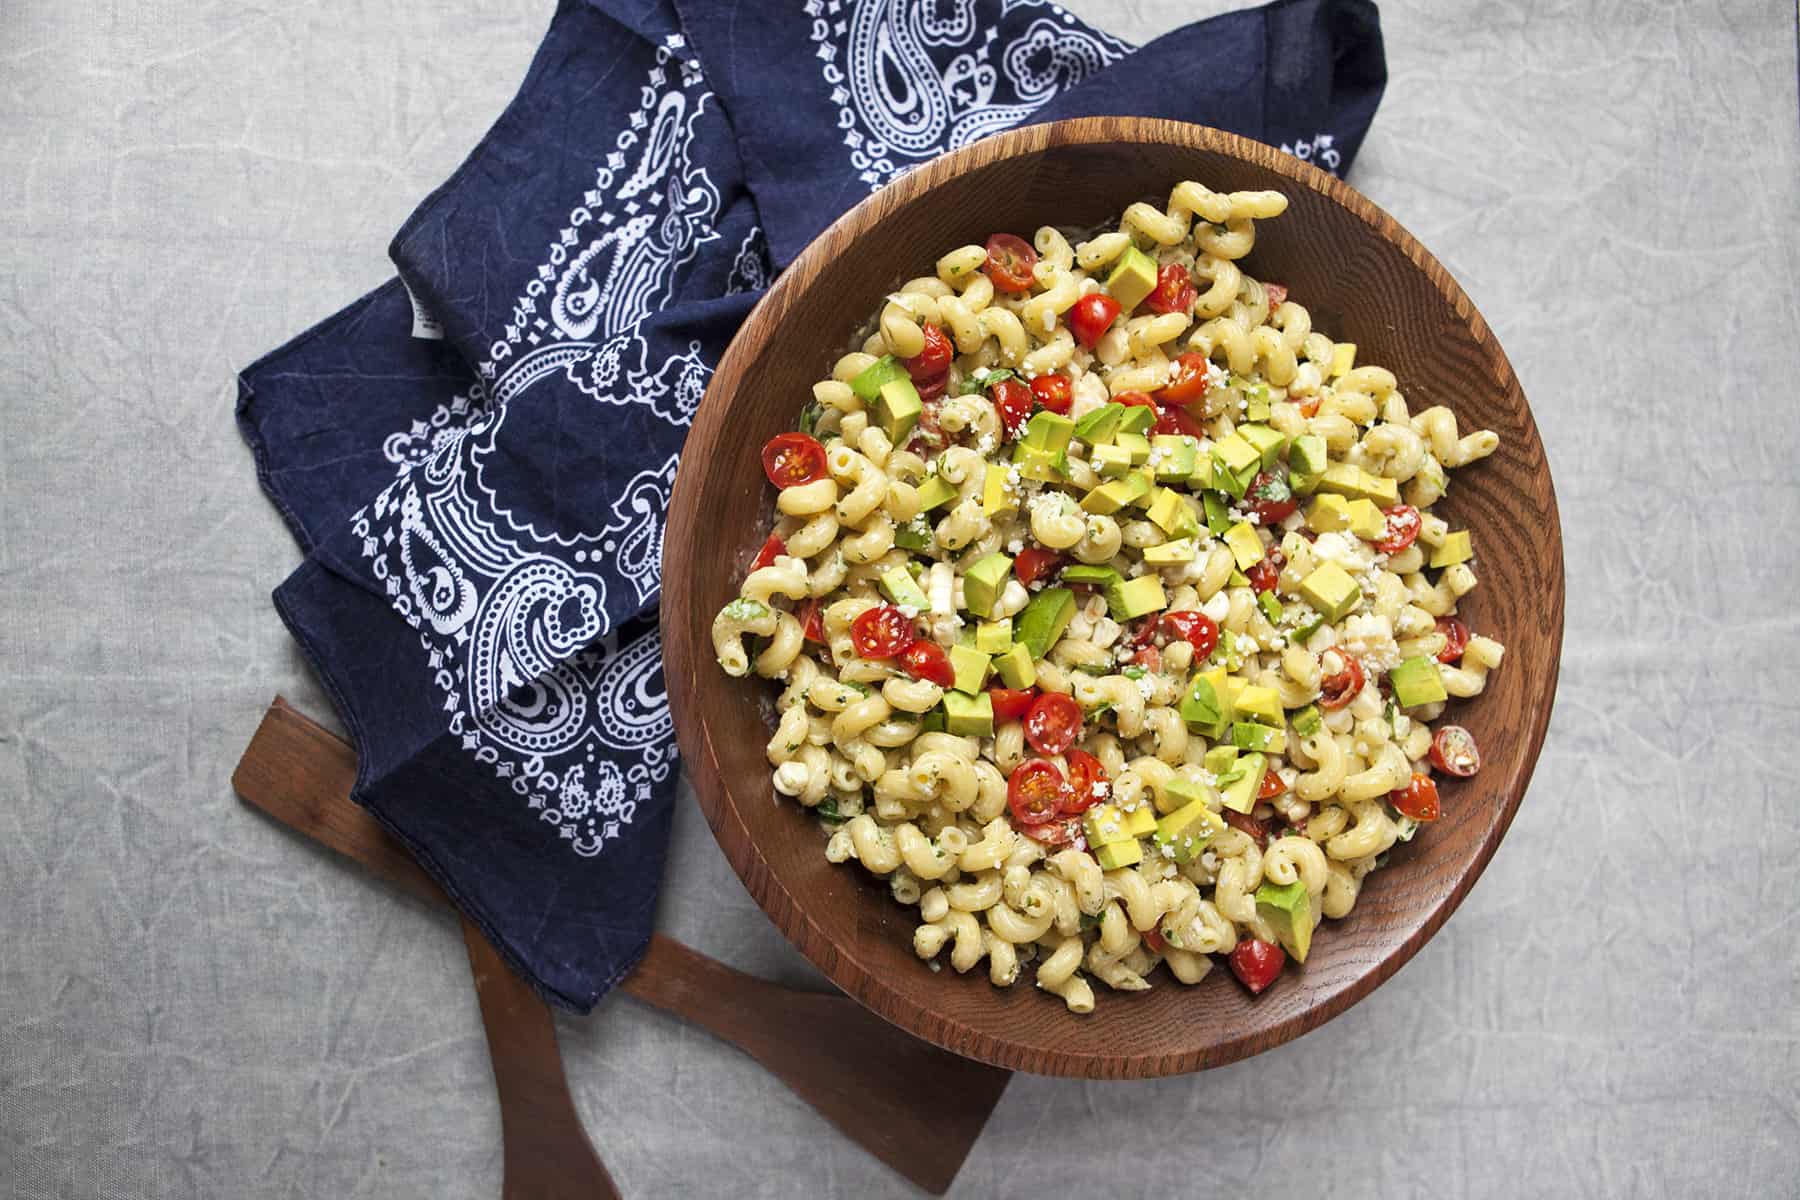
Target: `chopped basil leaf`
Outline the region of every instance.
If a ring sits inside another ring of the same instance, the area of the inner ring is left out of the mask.
[[[822,407],[817,401],[807,404],[801,415],[799,422],[799,430],[810,436],[816,433],[818,421],[822,413]]]
[[[1137,665],[1132,665],[1123,669],[1122,674],[1126,677],[1135,680],[1144,678],[1147,672],[1144,667]]]

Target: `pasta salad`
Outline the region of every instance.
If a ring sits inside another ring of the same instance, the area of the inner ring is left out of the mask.
[[[1308,955],[1316,925],[1351,911],[1364,877],[1441,810],[1437,777],[1473,775],[1480,753],[1466,729],[1437,722],[1452,699],[1479,695],[1504,650],[1457,617],[1458,600],[1476,585],[1471,535],[1432,514],[1450,471],[1494,452],[1494,432],[1463,433],[1447,407],[1411,412],[1394,375],[1313,327],[1306,307],[1241,268],[1261,221],[1286,210],[1280,192],[1216,193],[1190,180],[1175,187],[1166,207],[1132,203],[1117,226],[1074,241],[1055,226],[956,248],[888,297],[856,350],[840,357],[798,423],[763,447],[778,523],[711,631],[722,669],[778,681],[776,730],[766,746],[776,791],[817,813],[832,862],[858,861],[919,915],[915,953],[1007,987],[1024,975],[1081,1014],[1094,1008],[1093,979],[1117,990],[1146,990],[1159,964],[1181,984],[1199,983],[1219,954],[1253,994]]]

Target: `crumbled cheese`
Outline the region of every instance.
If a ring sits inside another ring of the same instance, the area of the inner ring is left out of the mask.
[[[1313,543],[1313,552],[1318,558],[1335,563],[1353,575],[1360,574],[1372,564],[1373,558],[1372,553],[1365,543],[1352,535],[1341,531],[1320,534]]]
[[[1136,682],[1138,689],[1145,700],[1150,700],[1156,690],[1152,681],[1148,676],[1140,677]]]
[[[1022,552],[1023,544],[1022,539],[1016,537],[1007,543],[1007,552],[1015,556]]]
[[[1346,651],[1361,660],[1364,664],[1388,672],[1402,660],[1389,618],[1383,615],[1353,613],[1344,621],[1341,645]]]

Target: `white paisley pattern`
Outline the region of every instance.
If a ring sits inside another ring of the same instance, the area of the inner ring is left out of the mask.
[[[872,192],[915,164],[1020,122],[1046,101],[1129,52],[1129,45],[1081,25],[1059,6],[1035,0],[1008,0],[1004,7],[1005,38],[996,27],[978,31],[975,0],[808,0],[803,11],[812,19],[811,36],[852,163]],[[1015,11],[1042,12],[1022,30],[1011,30],[1008,20]],[[951,54],[941,70],[936,62]]]
[[[1331,133],[1319,132],[1311,140],[1301,139],[1293,143],[1281,143],[1280,150],[1304,161],[1310,162],[1333,175],[1339,175],[1342,158],[1340,151],[1334,146],[1335,138]]]
[[[444,708],[447,730],[475,760],[485,764],[583,856],[597,856],[675,768],[675,751],[661,668],[660,640],[653,619],[603,633],[609,587],[625,587],[635,608],[653,602],[660,584],[663,523],[678,458],[636,475],[618,495],[602,527],[572,533],[542,530],[504,506],[482,472],[514,398],[539,380],[559,371],[599,405],[641,405],[673,425],[690,425],[710,373],[696,341],[682,354],[652,366],[637,326],[671,299],[677,277],[701,244],[716,237],[717,189],[690,155],[697,120],[713,98],[697,65],[681,58],[682,38],[671,36],[647,75],[641,103],[515,304],[503,333],[477,365],[478,386],[386,441],[384,449],[398,476],[351,521],[363,555],[397,613],[417,631]]]

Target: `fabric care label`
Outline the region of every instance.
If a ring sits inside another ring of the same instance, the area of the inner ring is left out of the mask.
[[[406,288],[411,307],[412,317],[411,336],[416,339],[433,340],[444,340],[445,332],[441,323],[429,313],[402,278],[402,285]]]

